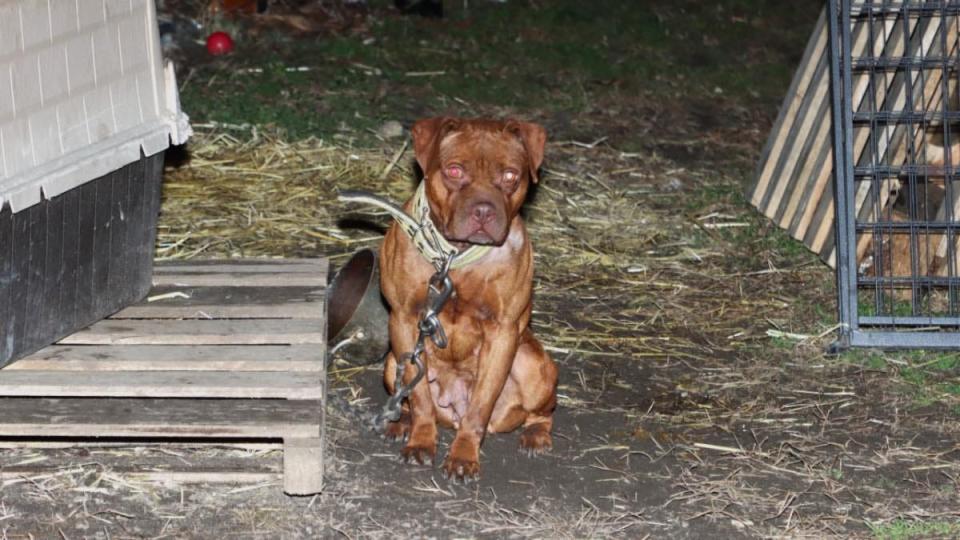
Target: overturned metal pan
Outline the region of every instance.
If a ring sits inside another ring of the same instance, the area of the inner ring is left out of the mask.
[[[351,365],[367,365],[381,360],[389,348],[388,309],[380,293],[379,273],[377,255],[373,250],[363,249],[354,254],[336,274],[329,288],[328,303],[328,341],[331,360]]]

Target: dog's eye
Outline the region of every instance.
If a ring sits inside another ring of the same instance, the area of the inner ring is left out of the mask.
[[[461,179],[464,174],[464,170],[461,166],[457,165],[449,165],[445,170],[445,174],[448,178],[455,179]]]
[[[519,172],[515,170],[511,169],[506,169],[503,174],[503,179],[504,183],[509,184],[513,184],[518,180],[519,176]]]

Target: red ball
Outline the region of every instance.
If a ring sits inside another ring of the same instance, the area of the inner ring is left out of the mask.
[[[217,56],[230,53],[234,47],[234,42],[228,33],[219,31],[209,35],[206,41],[206,48],[211,55]]]

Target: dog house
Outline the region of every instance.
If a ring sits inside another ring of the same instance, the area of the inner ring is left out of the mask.
[[[172,144],[182,144],[191,133],[186,116],[181,113],[172,67],[163,65],[153,0],[80,0],[64,2],[41,0],[13,0],[0,3],[0,367],[41,348],[142,298],[150,288],[164,151]]]

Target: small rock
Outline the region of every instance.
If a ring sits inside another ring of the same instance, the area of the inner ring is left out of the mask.
[[[668,192],[675,192],[684,189],[684,183],[679,179],[674,177],[670,179],[664,187],[664,190]]]
[[[385,139],[393,139],[401,137],[404,135],[404,129],[401,123],[397,121],[391,120],[381,125],[378,131],[379,135]]]

